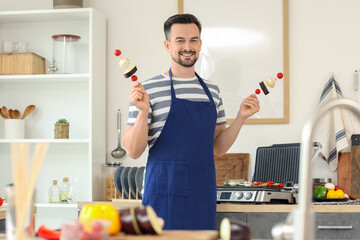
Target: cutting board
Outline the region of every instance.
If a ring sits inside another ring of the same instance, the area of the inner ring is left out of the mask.
[[[351,153],[339,153],[338,166],[338,185],[343,188],[344,188],[344,192],[354,198],[360,198],[360,134],[353,134],[351,140]]]
[[[126,235],[122,233],[119,234],[115,236],[109,238],[109,240],[144,240],[142,239],[149,240],[218,240],[218,232],[216,231],[188,231],[173,230],[169,231],[165,231],[160,235]],[[6,239],[6,235],[4,234],[0,234],[0,240],[4,240]],[[36,240],[40,240],[40,238],[35,238]]]
[[[159,235],[126,235],[122,233],[110,238],[110,240],[144,240],[142,239],[149,240],[202,240],[218,240],[218,232],[216,231],[207,231],[183,230],[166,230],[168,231],[163,231],[163,233]]]
[[[233,179],[243,179],[247,180],[248,178],[249,162],[250,153],[228,153],[221,157],[215,157],[216,178],[216,182],[217,186],[223,186],[223,185],[226,180]]]

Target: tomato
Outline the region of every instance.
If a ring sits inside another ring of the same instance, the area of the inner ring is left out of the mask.
[[[0,196],[0,206],[4,205],[3,204],[3,200]]]
[[[121,55],[121,51],[119,49],[115,49],[115,53],[114,51],[115,56],[120,56]]]
[[[85,231],[90,232],[91,232],[92,228],[91,229],[91,224],[98,219],[103,220],[107,220],[111,221],[111,225],[109,229],[109,234],[111,235],[115,235],[119,233],[121,229],[121,225],[120,218],[119,214],[116,208],[110,204],[104,203],[97,203],[96,205],[86,204],[81,210],[79,215],[79,219],[80,223],[84,225],[84,227]]]
[[[343,190],[340,186],[336,185],[335,184],[335,189],[334,190],[336,191],[340,189]]]

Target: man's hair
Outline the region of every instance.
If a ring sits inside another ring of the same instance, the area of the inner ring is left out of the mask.
[[[199,30],[200,35],[202,29],[200,21],[193,15],[191,14],[177,14],[170,17],[165,21],[164,26],[164,31],[166,39],[167,40],[169,40],[172,24],[190,24],[195,23]]]

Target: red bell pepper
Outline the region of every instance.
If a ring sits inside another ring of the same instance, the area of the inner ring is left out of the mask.
[[[4,205],[3,204],[3,200],[0,196],[0,206]]]
[[[45,239],[50,240],[58,240],[60,239],[61,231],[54,230],[49,228],[45,227],[45,225],[41,225],[38,230],[37,233],[38,236]]]

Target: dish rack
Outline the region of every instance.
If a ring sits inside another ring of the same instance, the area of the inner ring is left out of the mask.
[[[143,179],[145,170],[145,166],[139,167],[126,167],[120,166],[115,170],[114,177],[114,181],[115,187],[119,197],[112,200],[113,201],[121,201],[138,200],[142,200]]]

